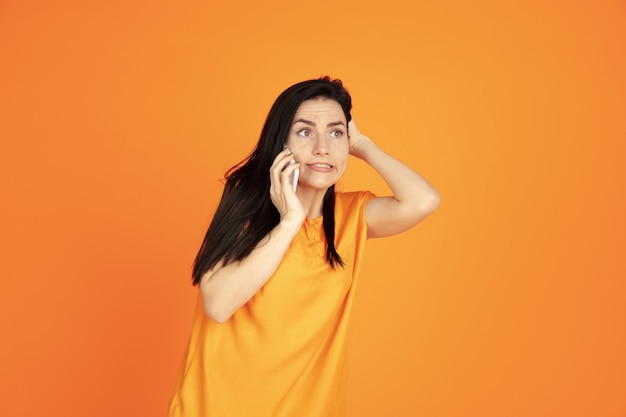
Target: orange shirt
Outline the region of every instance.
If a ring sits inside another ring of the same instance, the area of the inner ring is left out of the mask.
[[[325,260],[325,242],[321,217],[313,220],[306,219],[273,276],[253,297],[224,324],[215,323],[205,315],[199,293],[189,344],[179,374],[169,412],[170,417],[338,417],[346,416],[347,372],[347,328],[357,276],[367,232],[364,216],[365,203],[375,195],[368,192],[336,193],[335,211],[336,249],[346,264],[333,271]]]

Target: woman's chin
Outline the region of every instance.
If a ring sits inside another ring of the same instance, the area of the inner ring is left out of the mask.
[[[315,181],[313,182],[299,182],[298,185],[299,190],[300,188],[313,191],[325,191],[336,183],[332,182],[324,181]]]

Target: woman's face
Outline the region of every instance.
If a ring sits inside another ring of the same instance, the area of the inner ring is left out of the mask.
[[[340,179],[347,166],[349,151],[347,123],[343,110],[337,101],[323,97],[305,100],[298,109],[292,122],[287,144],[295,159],[300,165],[298,188],[304,187],[322,190],[326,190]]]

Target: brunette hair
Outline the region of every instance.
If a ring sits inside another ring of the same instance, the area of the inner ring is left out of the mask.
[[[348,123],[351,119],[351,97],[340,80],[325,76],[318,79],[304,81],[291,86],[279,95],[269,112],[257,144],[251,153],[242,161],[228,170],[224,177],[226,181],[222,197],[194,262],[192,276],[194,285],[198,284],[205,273],[221,262],[226,265],[234,261],[239,261],[248,256],[261,240],[265,236],[280,222],[280,215],[270,199],[270,181],[269,170],[277,154],[283,150],[295,113],[304,101],[319,97],[335,100],[342,108]],[[324,232],[326,239],[326,260],[334,270],[337,265],[343,266],[344,262],[335,249],[335,220],[334,216],[335,194],[335,185],[327,189],[323,202],[322,211]]]

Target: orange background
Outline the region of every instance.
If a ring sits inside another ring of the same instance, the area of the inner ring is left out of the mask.
[[[404,235],[369,242],[355,307],[351,337],[350,416],[551,416],[626,416],[626,196],[626,5],[623,1],[501,2],[486,1],[290,2],[282,0],[236,2],[12,1],[0,1],[0,140],[1,198],[0,385],[2,416],[164,416],[190,329],[195,292],[190,283],[190,266],[220,195],[222,174],[252,149],[273,99],[289,84],[326,74],[342,79],[353,94],[355,119],[361,130],[428,178],[441,191],[442,205],[430,219]],[[360,161],[353,160],[340,187],[386,193],[385,185]]]

